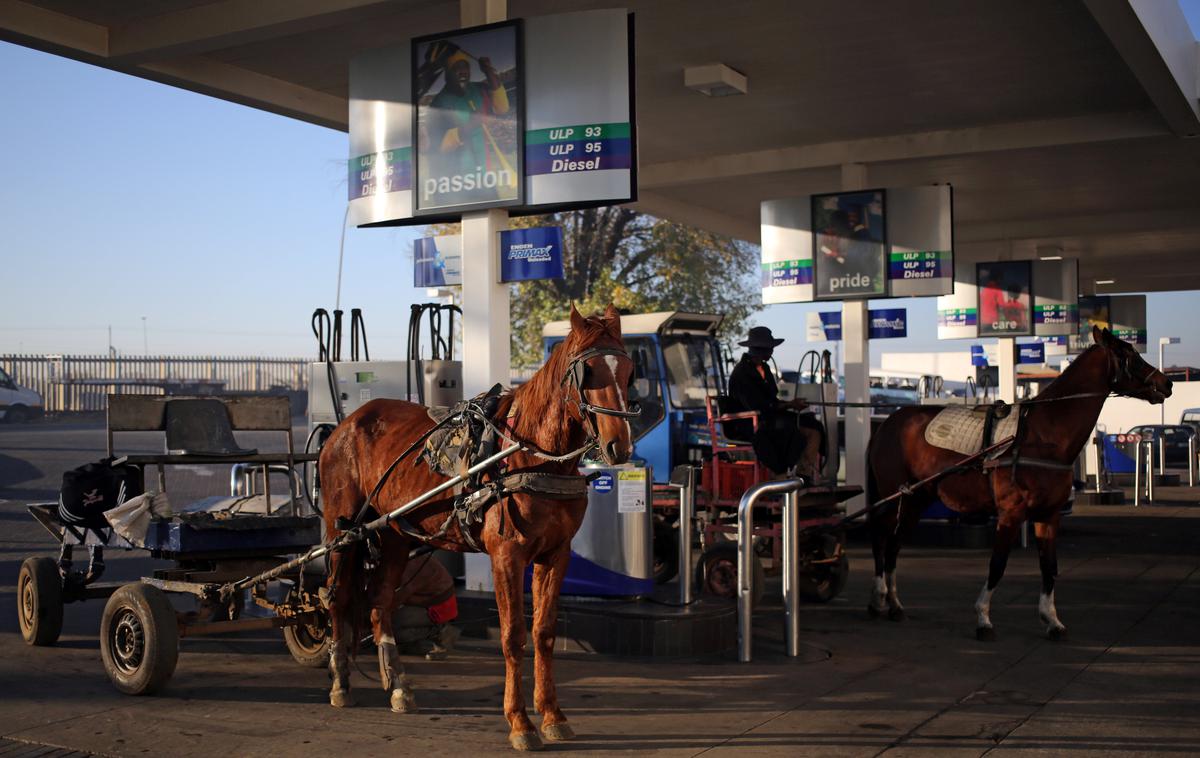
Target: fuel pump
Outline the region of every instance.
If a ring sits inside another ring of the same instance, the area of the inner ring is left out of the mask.
[[[822,475],[826,480],[836,481],[839,465],[840,436],[836,408],[839,387],[834,374],[831,351],[825,350],[819,353],[815,350],[809,350],[802,356],[798,366],[793,395],[812,404],[817,417],[825,428],[827,457]]]
[[[411,397],[415,378],[418,403],[429,406],[451,406],[462,400],[462,362],[454,359],[455,334],[454,327],[456,314],[461,321],[462,309],[454,304],[424,303],[413,304],[410,315],[408,337],[408,362],[410,369],[407,373],[408,392]],[[430,359],[421,359],[421,323],[423,315],[427,320],[430,349]]]

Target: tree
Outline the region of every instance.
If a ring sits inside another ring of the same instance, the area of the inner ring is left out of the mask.
[[[511,297],[513,365],[530,366],[542,363],[541,331],[546,322],[567,318],[572,302],[584,313],[601,310],[609,303],[630,313],[674,310],[725,314],[723,337],[743,333],[746,319],[760,307],[758,277],[759,258],[758,247],[720,235],[646,215],[618,205],[593,209],[511,219],[513,228],[561,225],[564,239],[564,279],[515,283]],[[451,227],[434,227],[434,233],[450,233]]]

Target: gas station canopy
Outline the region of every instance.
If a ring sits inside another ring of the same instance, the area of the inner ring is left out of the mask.
[[[1200,289],[1200,138],[1198,95],[1198,46],[1175,0],[928,0],[900,3],[839,4],[791,0],[629,0],[625,3],[508,0],[508,18],[604,7],[625,6],[636,14],[637,116],[641,210],[757,242],[761,200],[838,190],[845,164],[865,164],[870,186],[953,185],[956,253],[966,259],[1078,257],[1083,291],[1116,292]],[[460,26],[460,0],[0,0],[0,39],[340,130],[347,130],[349,60],[361,52]],[[712,97],[685,85],[685,69],[721,64],[744,77],[744,93]]]

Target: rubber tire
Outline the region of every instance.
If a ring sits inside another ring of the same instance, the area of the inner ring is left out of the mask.
[[[843,553],[838,562],[831,567],[823,566],[816,572],[808,573],[801,573],[797,589],[802,599],[809,602],[818,603],[826,603],[837,597],[845,588],[849,574],[849,561],[847,556]]]
[[[655,525],[653,536],[652,549],[654,580],[657,585],[665,584],[672,580],[679,572],[679,550],[678,531],[666,525]]]
[[[140,582],[123,585],[110,597],[105,607],[101,622],[100,639],[101,654],[106,672],[117,690],[127,695],[148,695],[159,691],[170,679],[176,667],[179,649],[179,633],[176,613],[165,593],[156,587]],[[132,614],[143,630],[144,638],[141,660],[132,671],[125,671],[118,664],[113,651],[113,638],[118,617],[127,613]]]
[[[22,423],[26,422],[32,418],[32,413],[27,407],[20,405],[10,407],[5,411],[4,421],[7,423]]]
[[[282,629],[283,637],[288,650],[294,660],[302,666],[314,668],[324,668],[329,664],[331,637],[327,622],[325,632],[320,642],[314,641],[307,625],[303,626],[287,626]]]
[[[61,634],[63,618],[62,581],[56,561],[48,557],[30,557],[23,562],[19,571],[17,586],[18,619],[20,631],[25,642],[33,646],[52,646]],[[31,593],[31,612],[28,618],[23,612],[26,587]]]
[[[715,542],[702,552],[694,573],[695,585],[701,593],[714,597],[720,597],[736,601],[737,542],[726,540]],[[756,555],[752,563],[751,578],[751,605],[756,608],[760,603],[765,591],[765,571],[760,559]],[[712,569],[731,573],[733,586],[721,592],[710,586],[707,580]]]

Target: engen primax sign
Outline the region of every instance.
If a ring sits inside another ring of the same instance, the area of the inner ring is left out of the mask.
[[[356,56],[350,67],[350,109],[349,203],[352,224],[404,225],[457,220],[463,212],[500,206],[517,215],[636,201],[636,141],[633,101],[632,15],[623,9],[606,9],[521,19],[430,35]]]

